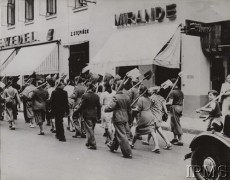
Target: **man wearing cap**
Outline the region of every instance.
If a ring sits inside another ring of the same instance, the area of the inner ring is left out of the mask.
[[[73,94],[69,97],[75,100],[74,107],[77,107],[81,101],[83,95],[86,91],[86,88],[83,84],[83,80],[80,76],[76,76],[78,77],[75,77],[75,85],[76,85],[74,89]],[[77,138],[79,136],[83,137],[81,138],[86,138],[83,122],[83,119],[81,113],[78,112],[74,112],[73,115],[73,120],[75,127],[75,136],[74,134],[73,138]]]
[[[129,129],[128,122],[130,120],[131,116],[131,109],[130,105],[131,105],[129,96],[128,95],[124,90],[122,84],[120,88],[120,89],[114,97],[112,102],[108,105],[106,106],[104,111],[107,112],[112,112],[113,110],[113,116],[112,120],[115,130],[115,136],[112,143],[107,144],[111,151],[117,150],[120,145],[120,147],[124,157],[127,158],[132,158],[132,154],[131,147],[130,147],[127,135],[128,131],[126,130]],[[118,87],[119,87],[121,82],[118,82]]]
[[[129,122],[130,127],[134,126],[133,125],[134,118],[136,118],[136,122],[138,119],[137,119],[138,117],[138,111],[132,110],[135,109],[136,109],[137,105],[137,101],[134,103],[133,103],[137,98],[139,96],[139,92],[138,90],[139,86],[135,86],[137,87],[132,87],[128,92],[128,93],[130,97],[132,111],[132,115],[131,122]],[[134,86],[139,82],[138,79],[134,79],[133,81],[132,79],[133,86]]]
[[[30,95],[30,99],[32,100],[32,105],[34,114],[35,122],[39,125],[40,131],[41,132],[37,135],[44,135],[43,127],[43,123],[45,120],[46,102],[49,97],[48,91],[46,90],[41,86],[33,91]],[[38,86],[42,85],[44,82],[40,80],[39,82],[38,80]]]
[[[21,98],[25,101],[25,107],[26,111],[27,119],[30,123],[30,127],[32,128],[36,127],[34,125],[34,117],[32,105],[32,102],[30,98],[30,93],[31,93],[36,89],[35,84],[36,86],[36,82],[35,78],[30,78],[31,82],[31,83],[27,86],[26,87],[21,94]]]

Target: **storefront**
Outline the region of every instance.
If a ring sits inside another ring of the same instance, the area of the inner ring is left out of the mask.
[[[34,72],[39,75],[52,74],[59,73],[59,41],[50,41],[39,43],[38,35],[34,32],[30,32],[22,34],[13,36],[6,37],[0,40],[1,51],[0,52],[3,56],[1,56],[1,67],[0,76],[5,77],[20,76],[22,80],[24,76],[30,75]],[[21,80],[20,84],[23,82]]]
[[[221,5],[213,1],[209,3],[202,1],[195,1],[189,0],[185,1],[179,0],[150,1],[146,0],[141,2],[137,0],[133,1],[132,4],[128,1],[114,1],[98,0],[90,19],[91,26],[90,27],[90,64],[99,69],[111,69],[117,73],[124,72],[132,67],[137,66],[143,75],[148,70],[152,70],[154,73],[153,79],[145,83],[149,86],[159,85],[169,78],[176,78],[179,72],[183,70],[184,74],[181,78],[180,86],[185,95],[184,115],[193,117],[196,116],[195,109],[204,105],[207,101],[207,92],[213,87],[211,83],[216,76],[213,72],[218,72],[222,67],[203,52],[200,37],[187,35],[180,33],[181,29],[180,25],[185,23],[187,19],[209,23],[226,19],[230,19],[227,14],[226,1]],[[219,82],[224,80],[218,79]],[[221,14],[222,10],[225,14]],[[215,13],[218,11],[220,14]]]

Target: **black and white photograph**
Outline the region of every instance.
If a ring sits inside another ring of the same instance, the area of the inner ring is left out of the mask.
[[[0,159],[0,180],[230,180],[230,0],[0,0]]]

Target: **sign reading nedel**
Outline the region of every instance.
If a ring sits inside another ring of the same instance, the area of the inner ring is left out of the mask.
[[[7,38],[0,39],[0,48],[4,48],[12,46],[16,46],[17,45],[31,43],[35,41],[37,41],[35,34],[35,32],[28,32],[30,33],[21,34],[23,35],[18,35],[10,37],[5,37]]]
[[[143,10],[138,10],[137,13],[131,12],[123,13],[119,15],[115,15],[115,26],[119,27],[120,26],[125,26],[135,24],[140,24],[154,22],[160,22],[167,18],[170,20],[174,20],[176,17],[176,4],[169,4],[171,5],[166,5],[166,7],[165,8],[161,7],[155,7],[148,10],[147,9]]]

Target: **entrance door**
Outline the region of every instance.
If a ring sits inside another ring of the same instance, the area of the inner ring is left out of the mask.
[[[219,59],[220,58],[216,59],[212,59],[211,62],[211,82],[212,88],[213,90],[217,90],[219,93],[220,91],[222,83],[225,81],[225,69],[223,63],[223,59]]]
[[[155,79],[156,85],[160,86],[163,83],[167,80],[169,79],[176,78],[177,78],[180,71],[180,69],[175,69],[169,68],[158,66],[156,66],[155,75]],[[180,80],[178,83],[178,87],[180,87]]]
[[[69,77],[72,79],[76,76],[80,75],[81,72],[84,67],[88,65],[86,64],[89,63],[89,42],[87,42],[85,43],[79,44],[71,46],[70,47],[69,67]]]

